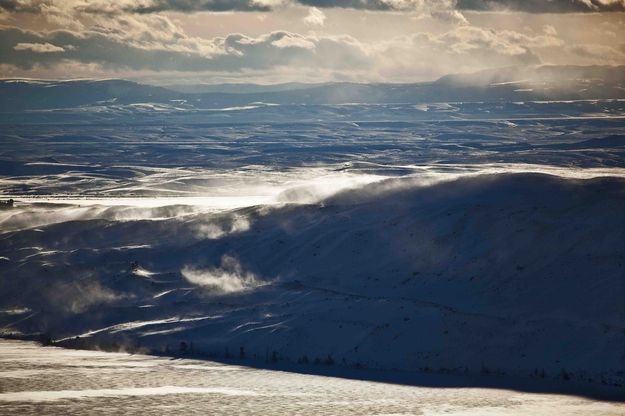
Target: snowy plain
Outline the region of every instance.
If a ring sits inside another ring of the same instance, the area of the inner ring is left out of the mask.
[[[0,211],[0,331],[4,337],[50,340],[61,346],[139,352],[220,360],[244,357],[246,365],[289,364],[310,372],[324,367],[395,370],[459,377],[505,377],[554,382],[625,399],[625,248],[625,102],[618,100],[536,102],[278,106],[261,104],[210,111],[151,105],[107,105],[29,112],[0,117],[0,195],[17,200],[14,209]]]

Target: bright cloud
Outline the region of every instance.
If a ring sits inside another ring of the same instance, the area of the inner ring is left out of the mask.
[[[304,22],[309,25],[314,26],[323,26],[326,19],[325,13],[319,9],[315,7],[311,7],[309,10],[308,15],[304,18]]]
[[[37,53],[44,53],[65,52],[64,48],[48,43],[26,43],[22,42],[17,44],[12,48],[17,51],[29,51]]]

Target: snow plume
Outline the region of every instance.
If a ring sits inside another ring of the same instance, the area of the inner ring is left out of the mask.
[[[331,174],[327,175],[314,177],[314,180],[306,181],[286,189],[276,196],[276,202],[281,203],[306,204],[313,204],[323,200],[343,191],[361,188],[371,183],[378,182],[387,178],[385,176],[364,174]]]
[[[266,283],[259,280],[253,273],[244,271],[238,260],[232,256],[224,255],[221,259],[221,267],[208,269],[197,269],[185,266],[181,271],[184,278],[192,284],[206,288],[217,293],[232,293],[241,292],[258,287]]]
[[[115,302],[128,297],[128,296],[117,293],[108,288],[103,286],[96,280],[89,279],[85,281],[61,282],[54,286],[50,293],[49,301],[52,305],[59,306],[67,312],[76,314],[87,311],[91,306]]]
[[[193,206],[177,205],[153,207],[105,205],[107,204],[130,203],[136,203],[136,200],[113,199],[92,200],[93,205],[89,205],[90,200],[49,200],[53,204],[36,203],[21,202],[19,207],[13,209],[0,212],[0,228],[4,231],[17,231],[71,221],[82,221],[98,219],[103,219],[114,221],[158,220],[181,217],[199,212],[199,208]]]
[[[218,239],[226,235],[247,231],[250,227],[250,222],[246,217],[238,214],[234,214],[223,217],[215,218],[199,223],[195,231],[196,238],[207,239]]]

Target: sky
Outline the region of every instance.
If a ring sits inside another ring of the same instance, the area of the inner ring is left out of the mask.
[[[498,67],[536,65],[625,65],[625,0],[196,0],[0,0],[0,77],[71,79],[80,78],[124,78],[159,84],[182,84],[240,82],[261,83],[346,81],[363,82],[416,82],[433,80],[445,74],[471,72]]]

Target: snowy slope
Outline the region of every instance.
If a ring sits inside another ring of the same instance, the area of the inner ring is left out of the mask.
[[[542,375],[622,385],[625,374],[625,248],[625,181],[617,178],[573,179],[537,174],[474,175],[426,185],[415,178],[392,179],[335,195],[317,203],[250,207],[214,214],[178,207],[165,216],[160,208],[145,208],[141,219],[115,216],[124,207],[111,207],[106,212],[44,226],[21,226],[0,234],[0,323],[4,335],[35,336],[44,332],[63,345],[132,348],[178,353],[182,341],[195,352],[220,357],[239,354],[242,346],[247,358],[276,359],[313,362],[330,360],[338,364],[411,370],[480,373],[502,372],[523,376]]]

